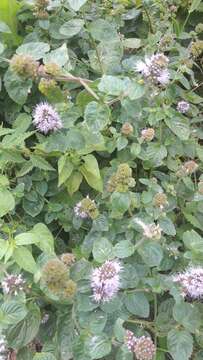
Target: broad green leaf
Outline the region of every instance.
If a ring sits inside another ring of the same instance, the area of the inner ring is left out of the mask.
[[[89,102],[85,109],[84,118],[85,122],[90,129],[94,132],[97,132],[102,130],[106,127],[109,122],[110,112],[108,106],[92,101],[93,102]]]
[[[163,258],[163,251],[161,245],[156,243],[152,241],[146,241],[142,246],[138,248],[138,251],[142,258],[145,264],[146,264],[151,267],[155,266],[159,266]]]
[[[107,320],[107,314],[101,310],[99,309],[97,309],[93,311],[89,317],[88,315],[89,321],[89,327],[91,332],[96,335],[100,334],[103,330],[106,324]]]
[[[37,266],[32,254],[26,247],[22,246],[18,247],[20,248],[15,248],[14,252],[13,253],[14,260],[15,260],[19,267],[31,273],[35,273],[37,270]]]
[[[170,353],[174,360],[189,360],[191,356],[193,348],[193,339],[189,332],[183,330],[179,330],[173,329],[168,334],[167,341],[168,345],[168,349]]]
[[[125,295],[124,302],[126,307],[130,313],[131,313],[142,318],[147,318],[149,315],[150,310],[149,303],[144,293],[129,293]]]
[[[81,173],[74,171],[67,180],[65,185],[66,185],[68,192],[71,196],[78,190],[82,181],[83,177]]]
[[[10,327],[8,331],[8,343],[10,347],[17,349],[24,347],[34,339],[38,332],[41,320],[40,311],[37,305],[33,304],[30,304],[28,308],[28,312],[25,318],[16,325]]]
[[[33,360],[33,353],[31,352],[32,351],[26,348],[24,348],[19,351],[18,352],[16,360]]]
[[[171,236],[175,236],[176,234],[176,229],[171,219],[170,218],[165,216],[166,217],[164,217],[159,220],[159,224],[161,228],[164,233]]]
[[[60,34],[64,35],[67,37],[65,38],[70,38],[74,36],[79,33],[82,28],[84,25],[84,20],[78,19],[73,19],[66,22],[60,27]]]
[[[190,133],[189,122],[187,118],[177,117],[173,117],[169,118],[166,118],[165,121],[166,125],[170,128],[170,130],[182,140],[188,140]]]
[[[189,13],[193,13],[191,12],[198,10],[199,5],[201,4],[201,0],[193,0],[191,4],[189,9]]]
[[[20,302],[16,300],[9,300],[5,302],[4,302],[0,308],[0,327],[7,328],[9,324],[10,325],[14,325],[18,323],[26,317],[27,311],[25,304]]]
[[[68,0],[68,3],[73,10],[76,11],[80,10],[80,8],[88,1],[86,0]]]
[[[115,257],[121,258],[125,258],[131,256],[134,252],[134,246],[131,242],[127,240],[124,240],[119,242],[115,245],[113,250]]]
[[[46,171],[46,170],[49,171],[55,171],[55,169],[42,157],[38,155],[32,154],[30,157],[31,162],[33,166]]]
[[[106,93],[106,94],[118,96],[123,94],[128,91],[128,87],[129,87],[131,83],[129,78],[121,79],[115,76],[105,75],[104,74],[98,86],[98,89],[102,92]]]
[[[127,38],[125,39],[124,39],[123,43],[125,48],[137,49],[138,48],[141,46],[141,39],[137,38]]]
[[[93,38],[98,41],[109,41],[114,40],[118,38],[118,35],[114,24],[103,19],[99,19],[92,22],[91,23],[89,27],[89,30]]]
[[[8,213],[9,212],[13,210],[15,206],[15,200],[12,194],[9,190],[5,189],[1,189],[0,192],[0,217],[2,217]]]
[[[187,248],[196,252],[203,253],[203,239],[196,231],[192,230],[190,231],[186,231],[183,235],[183,239],[184,243]]]
[[[48,254],[53,254],[54,252],[54,239],[51,232],[50,231],[46,225],[42,223],[37,223],[33,228],[31,232],[35,235],[38,240],[37,244],[39,248],[43,251]]]
[[[45,64],[50,63],[55,63],[62,67],[63,66],[69,61],[69,58],[67,46],[65,43],[63,45],[47,54],[43,57],[43,61]]]
[[[11,33],[11,31],[9,27],[5,22],[1,21],[0,22],[0,32],[5,33]]]
[[[59,349],[61,358],[61,360],[68,360],[72,359],[72,347],[74,336],[74,325],[72,319],[72,307],[67,307],[66,311],[62,312],[60,312],[58,317],[57,320],[57,344],[59,345]]]
[[[111,216],[114,218],[121,218],[125,212],[129,209],[131,203],[130,194],[127,192],[123,193],[115,192],[111,195],[111,210],[112,208]]]
[[[175,320],[185,327],[185,329],[193,333],[194,333],[200,328],[201,322],[201,315],[197,307],[194,305],[187,303],[182,303],[178,304],[175,304],[174,308],[173,309],[173,316]]]
[[[84,164],[80,167],[80,170],[89,185],[96,190],[101,192],[103,189],[103,184],[100,173],[97,160],[96,159],[93,155],[90,154],[83,157]]]
[[[58,171],[59,177],[58,182],[58,186],[61,186],[71,175],[74,167],[70,160],[69,159],[67,155],[62,155],[58,161]]]
[[[20,105],[22,105],[26,102],[27,98],[32,86],[32,80],[30,79],[25,80],[21,78],[16,74],[14,73],[9,69],[8,69],[4,76],[4,81],[5,87],[8,93],[8,94],[13,101]]]
[[[108,339],[106,335],[96,335],[91,337],[86,341],[85,348],[91,359],[100,359],[104,357],[110,353],[111,351],[111,343],[109,339]]]
[[[38,242],[38,238],[36,238],[36,235],[30,232],[26,232],[28,233],[23,233],[16,236],[15,239],[16,245],[20,246],[23,245],[27,245],[34,244]]]
[[[50,46],[48,43],[40,42],[29,42],[27,43],[26,43],[17,48],[16,53],[20,55],[25,55],[29,54],[30,57],[31,55],[33,59],[38,60],[44,57],[45,54],[50,51]]]
[[[94,258],[97,262],[102,263],[106,261],[107,260],[112,259],[114,255],[113,252],[113,247],[111,243],[106,238],[102,237],[101,239],[97,239],[94,241],[93,250],[93,254]]]

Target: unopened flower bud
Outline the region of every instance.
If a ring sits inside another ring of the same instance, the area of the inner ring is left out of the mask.
[[[116,173],[113,174],[109,180],[107,186],[107,190],[110,192],[116,191],[119,192],[127,192],[130,187],[134,187],[135,185],[135,181],[132,176],[132,170],[128,164],[126,163],[124,163],[119,165],[117,170]]]
[[[48,15],[47,8],[48,4],[49,6],[49,0],[35,0],[33,12],[36,17],[40,19],[47,19],[49,14]]]
[[[46,96],[47,96],[56,89],[57,85],[56,81],[53,79],[48,79],[42,78],[39,83],[38,87],[41,93],[45,95]]]
[[[30,78],[34,79],[37,77],[38,73],[38,71],[39,63],[32,58],[31,56],[27,55],[14,55],[11,60],[10,63],[10,65],[11,69],[21,77],[25,79],[29,79]]]
[[[61,255],[61,260],[65,265],[69,266],[73,264],[74,264],[75,260],[76,260],[74,254],[70,253],[65,253]]]
[[[152,141],[155,135],[155,132],[153,128],[145,128],[147,129],[143,129],[141,132],[141,138],[146,141],[148,142]]]
[[[44,65],[44,71],[48,74],[53,76],[57,76],[61,75],[61,69],[59,65],[55,63],[48,63]]]
[[[153,202],[155,206],[160,208],[163,209],[168,203],[166,194],[162,193],[157,193],[154,197]]]
[[[123,124],[121,130],[121,132],[122,134],[127,136],[133,133],[133,126],[128,122],[127,122]]]

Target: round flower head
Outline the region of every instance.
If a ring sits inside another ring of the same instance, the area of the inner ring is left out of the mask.
[[[182,296],[185,297],[187,296],[193,299],[196,299],[203,298],[203,268],[201,267],[190,267],[192,268],[188,268],[185,272],[177,274],[172,277],[172,279],[174,282],[179,284],[182,290]]]
[[[141,337],[136,339],[134,347],[134,352],[137,360],[151,360],[153,359],[156,352],[156,348],[153,342],[150,337],[143,336]]]
[[[40,102],[35,108],[33,112],[33,123],[40,132],[46,134],[52,131],[55,131],[62,128],[62,123],[58,113],[57,112],[52,106],[45,102]]]
[[[23,291],[25,283],[24,279],[23,279],[21,274],[17,275],[14,275],[10,274],[12,275],[8,275],[3,279],[2,283],[2,287],[4,294],[8,294],[17,295],[19,291]]]
[[[160,53],[161,54],[156,54],[151,56],[150,58],[148,57],[145,58],[145,61],[140,61],[136,64],[135,69],[135,71],[140,72],[143,76],[146,79],[150,81],[155,84],[159,84],[164,86],[167,85],[170,79],[170,75],[168,69],[168,64],[169,60],[164,54]]]
[[[184,114],[185,113],[189,110],[190,106],[190,104],[188,102],[184,101],[179,101],[177,105],[177,111]]]
[[[111,261],[107,261],[100,267],[94,270],[91,277],[91,285],[93,292],[93,299],[97,302],[107,302],[113,298],[117,293],[119,291],[120,285],[120,278],[119,274],[122,270],[122,268],[120,264],[117,260],[113,260]]]
[[[75,205],[74,210],[75,215],[80,218],[83,219],[89,218],[94,219],[98,217],[99,213],[94,200],[91,200],[88,195],[87,197],[83,199]]]
[[[162,229],[160,228],[159,224],[156,225],[155,223],[147,224],[146,224],[140,219],[136,218],[135,221],[136,223],[142,227],[143,231],[143,236],[149,239],[159,240],[161,237],[161,233]]]
[[[155,132],[153,128],[146,128],[142,130],[141,133],[141,139],[148,142],[153,140],[154,136],[155,136]]]
[[[125,339],[125,343],[129,351],[133,352],[134,350],[135,343],[136,341],[136,337],[135,337],[133,332],[129,330],[126,331]]]

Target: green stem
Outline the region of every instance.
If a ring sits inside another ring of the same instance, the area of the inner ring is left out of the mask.
[[[136,250],[144,243],[145,239],[146,238],[142,238],[141,240],[136,243],[134,249]]]
[[[155,334],[156,334],[156,330],[155,329],[153,323],[145,320],[133,320],[129,319],[129,320],[124,321],[130,323],[140,325],[144,327],[149,329],[149,330]]]
[[[147,8],[144,6],[143,7],[143,8],[147,17],[149,24],[149,29],[152,34],[154,34],[154,30],[152,24],[151,18]]]

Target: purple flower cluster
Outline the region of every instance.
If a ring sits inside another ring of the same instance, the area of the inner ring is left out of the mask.
[[[24,289],[25,281],[22,277],[23,276],[21,274],[17,275],[10,274],[12,275],[7,275],[2,282],[2,287],[4,294],[10,294],[17,295],[19,291],[21,291]]]
[[[145,58],[145,61],[139,61],[136,65],[134,70],[141,73],[145,79],[149,80],[156,84],[166,85],[169,83],[170,79],[170,75],[167,67],[168,67],[169,60],[164,54],[160,53],[161,54],[156,54],[151,56],[150,58],[148,57]]]
[[[107,261],[100,267],[95,269],[92,274],[91,279],[91,285],[93,292],[93,297],[94,301],[99,302],[107,302],[111,300],[117,293],[119,291],[120,285],[120,278],[119,274],[122,270],[122,267],[120,263],[116,260],[111,260],[113,261]]]
[[[185,113],[189,110],[190,106],[190,104],[188,102],[184,101],[179,101],[177,105],[177,111],[184,114]]]
[[[137,360],[151,360],[153,359],[156,352],[156,348],[153,342],[150,337],[143,336],[138,338],[134,336],[133,332],[132,332],[128,330],[126,332],[125,343],[129,350],[135,354]]]
[[[33,112],[33,123],[40,132],[46,134],[52,131],[55,131],[62,128],[62,123],[58,113],[57,112],[51,105],[45,102],[40,102],[35,108]]]
[[[185,297],[187,296],[193,299],[198,299],[203,298],[203,268],[201,267],[189,267],[185,272],[177,274],[172,277],[172,280],[180,285],[182,290],[182,296]]]

